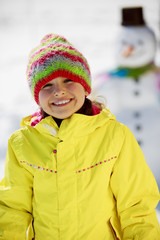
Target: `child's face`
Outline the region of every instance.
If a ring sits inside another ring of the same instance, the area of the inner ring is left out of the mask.
[[[74,113],[78,111],[82,106],[84,104],[85,98],[88,94],[80,83],[75,82],[69,79],[63,77],[59,77],[52,80],[42,87],[39,93],[39,103],[42,109],[48,114],[52,116],[60,119],[64,119],[69,117]]]

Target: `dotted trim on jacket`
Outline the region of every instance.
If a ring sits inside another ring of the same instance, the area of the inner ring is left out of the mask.
[[[85,168],[81,170],[76,171],[76,173],[80,173],[91,169],[100,165],[104,163],[110,162],[112,160],[117,158],[117,156],[112,157],[110,158],[95,164],[96,165],[93,165],[87,168]],[[31,164],[25,161],[20,161],[20,163],[25,164],[36,169],[40,171],[45,171],[53,173],[57,173],[57,171],[51,170],[47,168],[45,168]]]
[[[117,156],[112,157],[110,158],[95,164],[96,165],[93,165],[87,168],[80,170],[76,171],[76,173],[80,173],[91,169],[100,165],[104,163],[110,162],[112,160],[117,158]]]
[[[25,164],[36,169],[41,171],[41,170],[54,173],[57,173],[57,171],[54,171],[47,168],[45,168],[31,164],[25,161],[20,161],[20,163]]]

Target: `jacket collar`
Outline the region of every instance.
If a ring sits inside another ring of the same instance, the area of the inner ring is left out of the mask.
[[[111,114],[109,110],[107,109],[103,109],[100,113],[96,115],[90,116],[85,115],[76,113],[71,116],[70,118],[66,119],[63,120],[60,127],[59,128],[53,118],[49,116],[41,120],[34,128],[38,131],[45,134],[49,134],[53,136],[55,136],[63,140],[74,137],[75,136],[84,136],[89,134],[95,130],[95,129],[100,127],[106,123],[110,120],[115,120],[115,116]],[[23,126],[31,127],[31,122],[33,121],[33,117],[32,116],[28,116],[22,120],[21,125],[21,126],[25,127]]]

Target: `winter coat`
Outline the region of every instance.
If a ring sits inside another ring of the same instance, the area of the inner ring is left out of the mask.
[[[152,173],[146,163],[140,147],[132,134],[128,128],[115,120],[114,116],[106,109],[99,114],[94,116],[88,116],[80,114],[75,114],[71,117],[62,121],[60,128],[56,124],[51,116],[41,120],[35,127],[31,127],[31,117],[27,117],[23,122],[24,127],[14,133],[9,140],[5,172],[5,177],[2,181],[0,187],[0,240],[22,240],[35,238],[35,240],[112,240],[116,239],[125,240],[156,240],[160,239],[160,229],[156,214],[155,208],[159,200],[159,194],[157,185]]]

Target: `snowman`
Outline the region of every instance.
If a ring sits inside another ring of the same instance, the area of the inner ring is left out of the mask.
[[[117,68],[111,71],[98,74],[95,78],[94,87],[94,95],[104,96],[107,102],[107,106],[116,117],[117,120],[128,126],[136,138],[145,156],[147,162],[155,177],[160,189],[160,97],[160,72],[154,61],[156,50],[156,40],[154,32],[146,25],[143,16],[143,11],[142,7],[132,7],[128,8],[122,8],[122,21],[120,31],[118,34],[116,44],[115,43]]]

